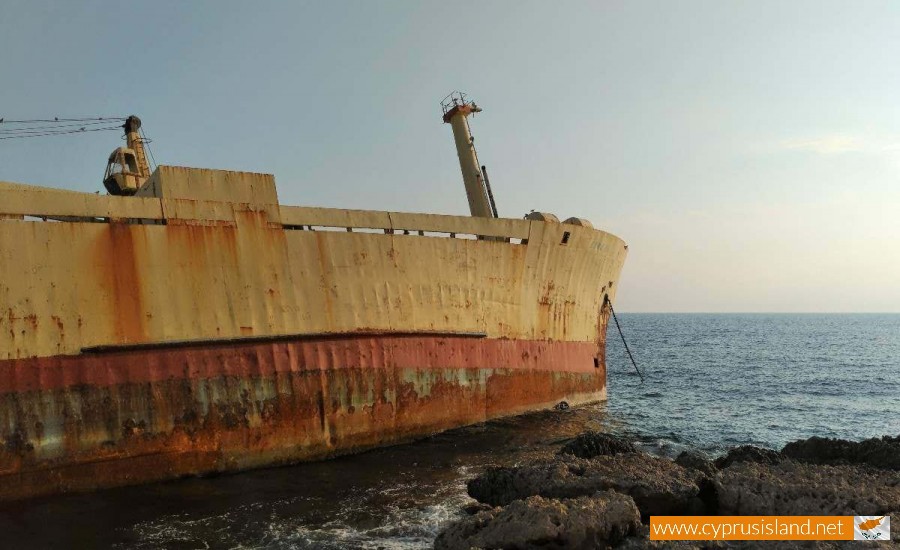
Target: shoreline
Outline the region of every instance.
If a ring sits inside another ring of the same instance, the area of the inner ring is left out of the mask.
[[[510,467],[492,467],[467,482],[467,493],[475,500],[463,509],[469,515],[445,526],[435,540],[435,550],[482,548],[628,548],[681,548],[685,549],[773,547],[782,548],[855,548],[855,541],[649,541],[649,516],[654,515],[900,515],[900,437],[885,436],[856,442],[815,436],[787,443],[780,451],[745,444],[731,449],[715,460],[698,451],[684,451],[673,460],[641,451],[630,438],[589,430],[564,443],[554,456]],[[900,548],[900,534],[895,530],[891,541],[870,543],[869,548]]]

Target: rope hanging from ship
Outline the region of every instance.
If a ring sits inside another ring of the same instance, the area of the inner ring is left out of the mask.
[[[604,298],[604,305],[608,305],[619,333],[626,352],[635,370],[639,376],[642,384],[644,383],[645,379],[643,374],[638,367],[625,338],[611,301],[609,299],[608,294]]]

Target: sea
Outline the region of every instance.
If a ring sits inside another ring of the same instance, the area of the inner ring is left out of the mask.
[[[468,499],[464,483],[488,466],[523,463],[554,453],[566,440],[587,429],[627,435],[649,452],[672,457],[688,447],[715,456],[736,445],[751,444],[778,449],[789,441],[814,435],[858,440],[875,436],[900,434],[900,314],[619,314],[619,322],[644,380],[629,361],[613,323],[608,334],[608,400],[602,404],[540,412],[446,432],[412,443],[328,461],[207,478],[197,478],[76,495],[65,495],[0,505],[0,548],[241,549],[428,549],[442,526],[461,516]]]

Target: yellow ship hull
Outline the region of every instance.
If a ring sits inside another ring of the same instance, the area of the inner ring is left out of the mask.
[[[406,440],[489,419],[549,407],[562,400],[574,404],[605,399],[606,296],[612,301],[627,248],[619,238],[587,227],[540,221],[279,206],[272,176],[160,166],[137,197],[109,197],[0,183],[0,440],[0,498],[19,498],[316,459]]]

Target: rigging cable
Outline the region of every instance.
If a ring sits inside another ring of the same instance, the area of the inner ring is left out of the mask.
[[[84,127],[73,130],[50,131],[43,133],[13,134],[0,136],[0,140],[11,139],[17,139],[37,137],[84,133],[102,131],[121,130],[121,126],[111,126],[113,127],[93,128],[88,129]]]
[[[491,210],[494,218],[499,218],[498,213],[489,182],[487,178],[485,167],[480,162],[474,143],[474,136],[472,136],[471,126],[470,125],[467,117],[464,117],[464,121],[471,138],[470,144],[474,154],[477,166],[481,166],[480,178],[483,188],[486,192]]]
[[[7,119],[0,116],[0,140],[75,134],[90,132],[119,130],[122,126],[108,126],[112,124],[123,121],[125,117],[94,117],[62,118],[58,117],[35,119]]]
[[[97,126],[111,123],[111,121],[103,121],[68,123],[50,125],[30,126],[20,127],[4,128],[0,122],[0,134],[27,134],[40,133],[50,131],[62,130],[75,127],[75,128]]]
[[[123,121],[127,119],[124,117],[100,117],[78,118],[60,118],[56,117],[52,119],[31,119],[11,120],[7,120],[4,118],[0,118],[0,123],[10,124],[27,123],[45,123],[68,122],[106,121],[110,122],[117,121]]]
[[[641,380],[642,385],[644,382],[644,376],[638,367],[625,339],[624,335],[611,302],[607,294],[604,299],[604,303],[609,306],[611,312],[625,349],[630,360]]]

